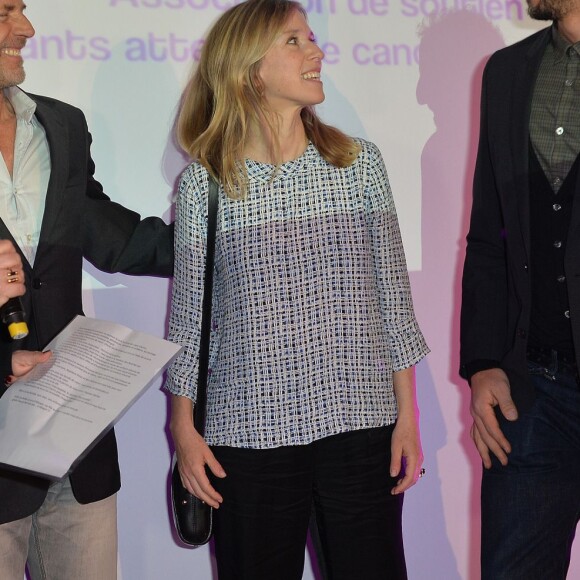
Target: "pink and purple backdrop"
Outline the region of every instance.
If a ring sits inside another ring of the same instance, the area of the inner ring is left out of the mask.
[[[478,579],[479,510],[478,499],[480,464],[469,438],[468,388],[458,377],[458,321],[461,267],[470,202],[470,185],[477,140],[481,67],[490,53],[530,34],[539,27],[527,18],[522,0],[304,0],[312,27],[326,52],[323,76],[327,100],[319,109],[324,118],[348,132],[375,141],[383,152],[393,188],[405,243],[417,315],[433,353],[416,369],[427,475],[406,495],[404,522],[410,580],[426,578],[438,580]],[[177,149],[172,132],[177,103],[208,25],[225,9],[237,2],[229,0],[28,0],[28,14],[38,32],[24,52],[28,74],[24,89],[69,101],[85,110],[94,139],[93,151],[99,179],[111,197],[146,215],[157,214],[170,221],[176,179],[188,160]],[[172,530],[167,493],[171,451],[167,428],[167,399],[158,380],[117,425],[123,486],[119,495],[120,577],[124,580],[154,580],[175,578],[216,579],[211,548],[187,549],[179,545]],[[169,285],[166,280],[102,274],[87,264],[84,272],[86,315],[113,320],[162,337],[166,327]],[[307,552],[304,580],[318,578]],[[575,549],[570,577],[580,577],[580,560]]]

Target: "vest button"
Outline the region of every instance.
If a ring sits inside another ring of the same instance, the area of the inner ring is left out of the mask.
[[[42,281],[38,278],[34,278],[32,281],[32,285],[33,289],[40,289],[42,285]]]

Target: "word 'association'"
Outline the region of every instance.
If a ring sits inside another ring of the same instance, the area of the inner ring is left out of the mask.
[[[357,16],[386,16],[394,14],[412,18],[437,14],[450,11],[466,10],[481,14],[490,20],[523,20],[525,12],[522,0],[301,0],[307,13],[312,14],[330,15],[347,14]],[[163,8],[177,10],[211,10],[224,11],[242,2],[244,0],[109,0],[109,7],[124,7],[158,9]]]

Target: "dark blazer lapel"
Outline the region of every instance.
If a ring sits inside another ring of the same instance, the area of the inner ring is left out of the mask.
[[[12,235],[2,219],[0,217],[0,239],[8,239],[12,241],[15,245],[15,241]]]
[[[29,95],[37,104],[36,117],[45,129],[50,152],[51,172],[48,185],[37,256],[42,250],[43,243],[47,241],[53,228],[56,227],[56,222],[63,199],[63,194],[69,170],[68,166],[69,150],[68,128],[59,114],[48,104],[41,100],[37,100],[34,95]]]
[[[12,234],[6,225],[3,219],[0,218],[0,239],[6,239],[11,241],[16,249],[20,255],[25,269],[31,270],[31,266],[28,261],[26,257],[22,252],[18,244],[14,238]]]
[[[59,199],[68,170],[68,150],[66,134],[66,128],[55,113],[44,103],[38,100],[32,95],[27,95],[37,103],[36,116],[45,129],[50,148],[51,162],[51,173],[45,205],[39,247],[43,237],[43,232],[50,231],[60,206]],[[0,239],[7,239],[13,242],[21,257],[25,269],[31,270],[32,268],[4,221],[0,217]]]
[[[580,183],[580,169],[576,177],[576,182],[573,201],[571,218],[566,247],[566,253],[565,260],[567,272],[572,273],[576,281],[580,273]],[[573,292],[569,285],[569,292],[571,299],[578,296],[578,289],[575,288]]]
[[[516,179],[517,214],[520,218],[520,225],[524,244],[527,256],[529,257],[530,251],[529,167],[529,125],[531,113],[531,105],[534,87],[542,57],[551,35],[551,28],[549,27],[539,33],[535,41],[526,53],[524,61],[517,67],[513,83],[510,117],[513,121],[511,129],[511,148]]]

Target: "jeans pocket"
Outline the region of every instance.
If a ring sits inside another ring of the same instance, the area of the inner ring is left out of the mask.
[[[528,373],[533,376],[540,376],[552,381],[556,379],[554,370],[533,361],[528,360],[527,363]]]

